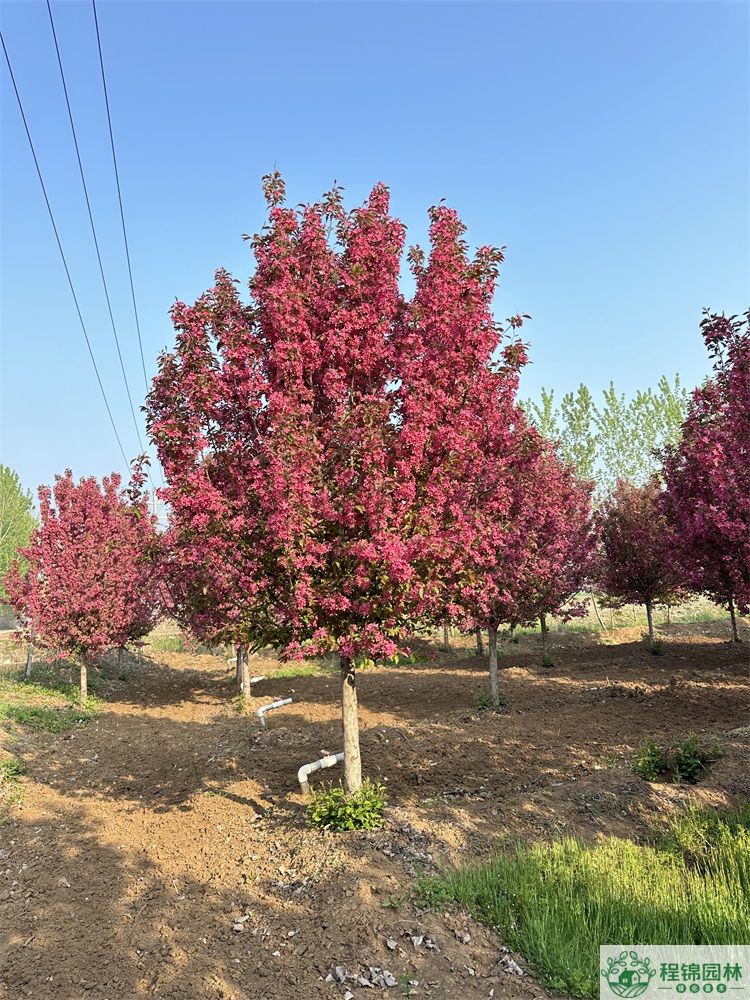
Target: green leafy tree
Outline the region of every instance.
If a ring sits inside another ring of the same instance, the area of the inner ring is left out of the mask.
[[[679,443],[682,433],[682,425],[686,418],[690,393],[681,384],[680,378],[678,374],[671,385],[666,376],[662,376],[658,383],[659,397],[659,434],[662,445],[675,446]]]
[[[4,588],[3,582],[10,566],[17,554],[18,549],[28,544],[36,522],[33,511],[33,502],[30,492],[23,490],[17,472],[4,465],[0,465],[0,602],[7,603],[7,595]]]
[[[543,437],[555,442],[561,439],[558,413],[554,401],[554,390],[547,390],[542,387],[538,403],[530,399],[523,402],[522,406],[527,416]]]
[[[523,407],[530,420],[543,436],[559,442],[562,458],[573,466],[581,480],[595,479],[600,498],[610,494],[619,480],[642,487],[660,467],[662,449],[678,444],[687,409],[688,395],[676,375],[672,383],[663,375],[654,389],[639,390],[629,399],[611,383],[603,392],[598,404],[587,387],[581,383],[577,391],[565,394],[557,406],[553,390],[542,389],[539,401],[527,400]]]
[[[562,398],[561,413],[563,428],[561,439],[563,456],[566,462],[574,467],[579,478],[586,481],[594,479],[597,455],[598,437],[593,428],[596,409],[590,391],[582,383],[576,393],[569,392]]]
[[[594,421],[598,437],[599,467],[598,484],[609,494],[619,480],[634,484],[638,480],[641,462],[639,452],[646,447],[635,424],[644,422],[639,417],[639,409],[642,410],[643,403],[636,404],[634,399],[629,405],[623,393],[618,393],[612,381],[602,394],[603,404],[595,409]]]

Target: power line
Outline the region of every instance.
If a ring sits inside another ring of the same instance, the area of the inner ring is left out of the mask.
[[[126,228],[117,161],[108,96],[96,5],[96,0],[92,0],[93,15],[95,24],[101,74],[108,124],[113,163],[118,197],[119,207],[131,292],[144,379],[147,392],[149,388],[149,384],[145,363],[140,325],[135,293],[130,254]]]
[[[48,212],[71,292],[88,351],[107,412],[126,468],[131,468],[125,453],[104,388],[81,311],[61,241],[44,182],[43,177],[29,128],[4,38],[0,31],[0,40],[21,116]]]
[[[50,0],[47,0],[47,6],[67,110],[89,219],[92,234],[111,325],[122,375],[133,421],[141,453],[145,450],[143,444],[125,368],[114,318],[94,221],[73,116],[51,7]]]

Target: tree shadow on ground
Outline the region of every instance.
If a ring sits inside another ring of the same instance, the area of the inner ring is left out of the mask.
[[[233,856],[219,855],[219,870],[195,869],[192,857],[182,857],[177,843],[167,865],[158,867],[151,856],[112,842],[111,835],[83,804],[64,802],[45,818],[17,816],[6,828],[13,845],[3,856],[15,875],[11,890],[3,892],[4,919],[8,932],[0,948],[0,981],[14,1000],[84,1000],[117,1000],[135,994],[177,1000],[262,1000],[284,1000],[291,995],[330,999],[332,989],[322,978],[330,966],[346,957],[318,944],[315,962],[289,963],[290,953],[312,946],[317,937],[314,897],[282,891],[270,878],[254,878],[248,850],[264,850],[249,837]],[[244,916],[241,932],[232,931],[234,921]]]

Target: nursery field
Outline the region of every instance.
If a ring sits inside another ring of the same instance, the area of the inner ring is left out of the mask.
[[[446,653],[437,639],[415,641],[418,662],[368,669],[358,676],[364,771],[389,789],[384,829],[333,834],[309,829],[296,776],[298,766],[341,748],[337,673],[325,664],[291,665],[254,657],[250,672],[267,675],[242,706],[225,656],[168,650],[180,643],[158,634],[141,659],[129,654],[119,667],[114,657],[90,675],[91,704],[73,713],[75,692],[58,679],[66,674],[39,667],[30,686],[0,674],[0,715],[3,773],[0,836],[0,900],[6,932],[0,945],[0,996],[52,1000],[116,1000],[131,996],[227,1000],[374,996],[536,998],[559,996],[522,953],[508,951],[501,937],[452,904],[429,905],[422,892],[423,879],[493,854],[507,837],[542,843],[572,835],[592,844],[607,834],[641,843],[687,804],[724,808],[750,799],[750,693],[747,645],[733,643],[725,622],[660,625],[661,655],[652,655],[641,639],[642,627],[555,632],[549,638],[554,668],[541,667],[538,636],[502,641],[500,681],[507,703],[498,713],[482,708],[487,665],[461,636]],[[646,781],[632,771],[633,756],[648,738],[670,747],[693,732],[721,750],[697,784]],[[294,699],[260,727],[254,710],[282,696]]]

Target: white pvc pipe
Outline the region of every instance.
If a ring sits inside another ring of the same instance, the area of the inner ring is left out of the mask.
[[[309,791],[308,776],[315,771],[331,767],[338,763],[343,762],[345,753],[341,752],[336,754],[328,755],[314,762],[304,765],[299,768],[297,777],[303,795],[307,795]]]
[[[249,682],[251,687],[255,684],[266,679],[266,675],[259,675],[250,678]]]
[[[290,696],[289,698],[277,700],[258,709],[256,713],[262,726],[265,727],[266,724],[265,719],[265,714],[270,711],[287,705],[292,703],[293,700]]]

